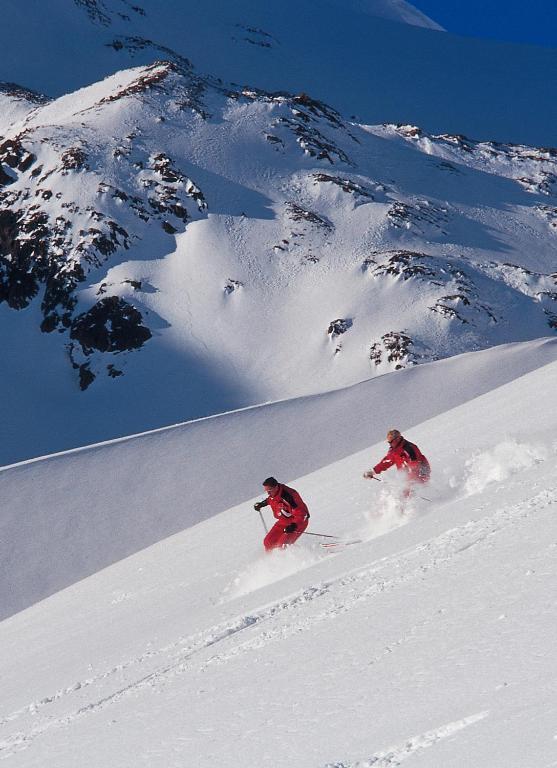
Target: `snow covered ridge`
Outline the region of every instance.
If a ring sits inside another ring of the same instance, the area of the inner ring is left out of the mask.
[[[271,391],[276,398],[311,390],[317,370],[326,386],[338,386],[408,365],[509,341],[539,338],[557,327],[557,296],[554,251],[557,234],[557,155],[556,150],[474,142],[463,137],[424,135],[418,128],[401,126],[369,127],[347,122],[336,110],[306,94],[274,93],[230,86],[196,74],[188,62],[163,62],[119,73],[101,82],[51,102],[4,87],[0,97],[19,106],[16,118],[0,139],[0,299],[16,311],[40,304],[42,332],[59,334],[83,390],[99,376],[121,377],[130,351],[165,342],[166,328],[181,328],[184,347],[210,349],[226,378],[228,367],[240,363],[247,374],[261,378],[254,352],[262,341],[275,346],[283,369],[298,370],[297,388]],[[305,338],[299,340],[297,323],[286,320],[282,308],[297,300],[303,303]],[[169,254],[180,254],[179,279],[165,279]],[[184,285],[198,281],[201,263],[204,283],[184,301]],[[145,277],[156,260],[160,261],[159,284]],[[216,334],[207,321],[220,313],[224,321]],[[227,257],[216,259],[215,246]]]
[[[272,91],[307,92],[316,98],[333,104],[346,115],[357,115],[360,123],[413,122],[433,132],[460,132],[477,137],[541,144],[554,142],[553,126],[557,121],[554,93],[557,74],[557,51],[546,48],[505,44],[437,32],[437,25],[404,0],[234,0],[206,0],[202,3],[190,3],[183,0],[83,0],[51,0],[47,3],[9,0],[3,16],[4,46],[0,80],[12,81],[52,96],[66,94],[129,67],[151,64],[156,59],[193,62],[199,71],[230,81]]]
[[[349,8],[367,14],[409,24],[440,30],[440,26],[405,0],[330,0],[333,5],[339,5],[345,10]],[[135,15],[146,17],[147,13],[141,4],[128,2],[124,0],[117,2],[106,0],[74,0],[75,4],[86,12],[89,18],[93,23],[108,27],[116,23],[130,23]],[[253,34],[257,34],[258,30],[245,30]]]
[[[374,16],[440,31],[442,27],[419,10],[405,0],[339,0],[334,0],[344,8],[351,7],[358,11]]]
[[[528,191],[538,193],[555,199],[557,195],[557,176],[555,172],[555,161],[557,157],[557,148],[551,147],[536,148],[512,143],[508,144],[492,141],[476,141],[462,135],[452,135],[448,134],[434,135],[428,134],[417,126],[407,125],[386,125],[376,130],[384,135],[395,133],[412,143],[413,141],[423,151],[449,161],[454,160],[459,161],[465,152],[469,157],[470,165],[480,170],[492,171],[516,180]],[[534,175],[517,175],[521,169],[526,174],[533,171]],[[534,167],[529,166],[529,161],[534,161]],[[549,165],[544,165],[544,161],[549,161]],[[449,162],[446,170],[450,170]]]

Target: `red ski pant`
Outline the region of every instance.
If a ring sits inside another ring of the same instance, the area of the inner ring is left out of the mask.
[[[302,522],[297,522],[297,529],[291,533],[285,533],[283,523],[279,522],[275,523],[274,525],[267,534],[263,542],[265,550],[269,551],[276,548],[283,548],[292,544],[300,537],[307,527],[310,519],[307,519]]]

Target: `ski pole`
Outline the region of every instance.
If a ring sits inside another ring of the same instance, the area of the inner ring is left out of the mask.
[[[338,539],[339,537],[338,536],[325,534],[310,532],[305,531],[301,532],[305,535],[318,536],[318,537],[331,538]]]
[[[261,521],[266,534],[268,533],[268,529],[266,524],[262,513],[261,510],[258,510]]]

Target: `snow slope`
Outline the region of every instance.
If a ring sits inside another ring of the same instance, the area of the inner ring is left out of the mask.
[[[464,133],[479,138],[554,146],[557,109],[553,96],[557,77],[557,52],[551,49],[463,38],[431,29],[436,26],[404,2],[389,0],[345,3],[338,0],[285,0],[268,2],[208,0],[202,3],[144,0],[140,3],[51,0],[48,4],[35,0],[5,0],[3,7],[4,42],[0,62],[0,78],[53,96],[67,93],[129,66],[152,63],[155,59],[190,60],[198,70],[230,82],[266,89],[309,93],[368,124],[384,122],[417,123],[430,132]]]
[[[406,428],[452,408],[557,358],[557,340],[542,340],[527,344],[509,345],[478,353],[468,354],[360,383],[347,389],[250,408],[14,466],[0,471],[0,493],[5,505],[0,526],[0,560],[2,571],[1,617],[5,617],[106,566],[183,529],[207,519],[251,495],[258,486],[258,480],[273,474],[283,477],[309,472],[334,462],[381,439],[395,420]]]
[[[135,453],[137,497],[152,520],[158,518],[160,491],[181,500],[184,523],[191,527],[100,572],[0,623],[2,694],[0,756],[13,766],[104,767],[252,766],[337,768],[392,767],[405,763],[416,768],[554,766],[557,663],[554,650],[556,571],[555,507],[557,494],[554,391],[557,385],[555,342],[468,355],[373,380],[369,387],[381,387],[391,378],[393,395],[398,395],[400,426],[425,449],[435,470],[431,487],[402,514],[397,506],[397,480],[388,474],[383,485],[362,480],[360,473],[384,452],[383,430],[393,417],[393,407],[367,398],[375,407],[369,422],[367,444],[355,424],[367,417],[358,386],[339,394],[343,418],[333,418],[331,395],[280,404],[284,433],[267,433],[267,464],[249,453],[252,438],[274,422],[268,408],[254,409],[175,429],[24,465],[1,473],[3,499],[18,489],[42,494],[44,525],[51,529],[55,518],[67,540],[83,538],[72,516],[59,506],[64,481],[74,504],[87,494],[88,506],[111,529],[125,509],[104,492],[91,497],[89,472],[105,471],[102,491],[118,473],[122,489]],[[335,554],[318,549],[309,537],[287,552],[261,555],[262,529],[251,506],[263,470],[275,470],[304,494],[313,512],[310,530],[362,537],[365,542]],[[185,470],[196,470],[195,485],[211,500],[240,486],[242,493],[230,509],[208,518],[176,472],[162,473],[176,463],[181,444]],[[298,429],[286,460],[283,449],[294,413]],[[420,407],[403,383],[419,378]],[[12,548],[27,547],[31,531],[22,529]],[[456,398],[450,377],[461,373],[461,399]],[[523,354],[538,362],[517,375]],[[331,447],[331,418],[342,452]],[[418,424],[407,419],[421,410],[426,420]],[[144,471],[147,453],[158,470]],[[92,539],[83,543],[82,556],[93,549]],[[234,435],[236,451],[225,451]]]

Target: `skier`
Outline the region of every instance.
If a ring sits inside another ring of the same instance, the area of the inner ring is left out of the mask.
[[[254,503],[254,510],[259,511],[266,506],[270,506],[276,521],[265,537],[263,544],[267,551],[277,548],[283,548],[292,544],[300,537],[307,527],[310,515],[306,505],[297,491],[277,481],[273,476],[264,480],[263,486],[268,496],[265,500]]]
[[[386,439],[390,446],[388,452],[381,461],[370,470],[365,472],[363,477],[367,479],[373,479],[382,472],[394,465],[399,470],[405,471],[407,476],[407,483],[403,497],[408,498],[412,493],[411,488],[414,483],[427,483],[430,477],[431,469],[427,459],[417,446],[404,438],[398,429],[391,429],[387,434]]]

